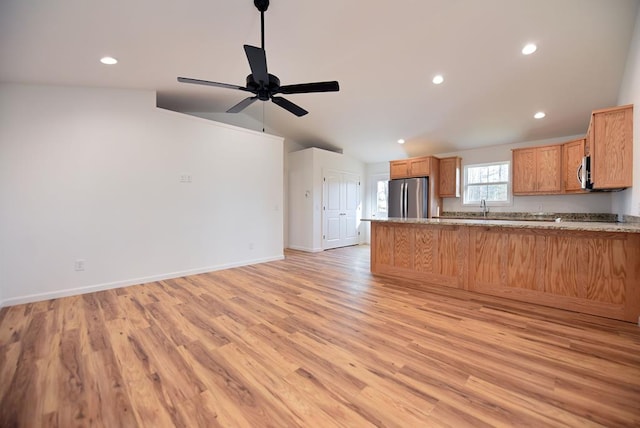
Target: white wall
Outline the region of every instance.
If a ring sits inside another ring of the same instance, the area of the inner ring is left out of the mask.
[[[238,126],[244,129],[251,129],[259,132],[263,132],[263,128],[267,133],[276,134],[278,133],[267,125],[270,125],[245,114],[222,113],[202,112],[192,112],[188,114],[206,119]],[[283,205],[284,221],[284,248],[289,248],[289,229],[288,225],[289,221],[288,216],[290,211],[288,208],[289,185],[288,180],[289,175],[288,170],[288,157],[289,153],[309,148],[290,139],[284,139],[283,167],[283,189],[284,201]]]
[[[281,138],[155,108],[155,93],[147,91],[13,85],[0,85],[0,289],[4,304],[14,304],[270,260],[283,258],[283,144]],[[73,271],[76,259],[86,260],[86,271]],[[182,174],[192,175],[192,183],[179,183]]]
[[[288,154],[289,184],[289,248],[313,252],[322,251],[322,207],[323,185],[323,172],[328,169],[352,173],[359,175],[361,180],[360,193],[361,207],[365,196],[365,167],[362,162],[342,154],[316,148],[310,148]],[[364,242],[363,228],[360,224],[361,242]],[[360,213],[364,212],[360,207]]]
[[[490,212],[524,212],[569,213],[611,213],[611,193],[588,193],[590,194],[568,195],[521,196],[514,196],[511,206],[490,207]],[[584,137],[584,135],[577,135],[551,139],[488,147],[436,155],[437,157],[458,156],[462,157],[462,166],[473,164],[512,160],[512,149],[516,148],[550,144],[560,143]],[[480,210],[478,206],[463,205],[461,198],[443,198],[444,212],[459,211],[475,211]]]
[[[283,174],[283,189],[284,201],[283,203],[284,207],[283,211],[284,217],[284,235],[283,240],[284,248],[289,248],[289,229],[288,225],[290,220],[289,219],[290,212],[289,207],[289,166],[289,161],[288,159],[291,152],[302,150],[306,148],[291,140],[285,139],[284,144],[284,154],[283,163],[284,167]]]
[[[633,187],[613,196],[614,212],[629,215],[640,216],[640,8],[638,8],[633,38],[630,46],[624,75],[619,95],[618,101],[618,105],[634,104],[634,116],[633,120],[634,124],[633,135],[634,144],[633,151]]]
[[[313,237],[314,223],[313,225],[314,198],[313,191],[314,187],[313,178],[313,151],[309,149],[288,153],[288,203],[288,247],[294,249],[306,251],[320,251],[322,248],[314,248]]]

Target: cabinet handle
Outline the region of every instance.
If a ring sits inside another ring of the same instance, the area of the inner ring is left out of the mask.
[[[583,166],[580,164],[577,169],[577,180],[581,183],[582,183],[581,172]]]

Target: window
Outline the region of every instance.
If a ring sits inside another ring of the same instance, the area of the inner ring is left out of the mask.
[[[379,217],[387,218],[387,209],[388,187],[388,180],[377,180],[376,205],[375,210]]]
[[[464,168],[464,185],[463,204],[468,205],[479,205],[483,199],[490,205],[506,205],[511,204],[509,175],[510,165],[509,161],[495,163],[466,165]]]
[[[388,184],[389,174],[376,174],[369,177],[371,185],[371,216],[377,218],[387,218],[388,214],[387,197],[388,199]]]

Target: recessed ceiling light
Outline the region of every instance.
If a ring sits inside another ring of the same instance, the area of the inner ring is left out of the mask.
[[[525,55],[529,55],[533,53],[537,50],[537,46],[535,44],[531,43],[529,43],[522,48],[522,54]]]
[[[543,112],[537,112],[534,116],[535,119],[541,119],[545,117],[547,115]]]
[[[437,75],[433,77],[432,82],[435,84],[439,84],[443,83],[444,79],[445,78],[441,75]]]
[[[113,65],[117,64],[118,60],[112,57],[107,56],[100,59],[100,62],[107,65]]]
[[[398,144],[404,144],[405,142],[405,140],[404,139],[400,139],[396,142],[398,142]]]

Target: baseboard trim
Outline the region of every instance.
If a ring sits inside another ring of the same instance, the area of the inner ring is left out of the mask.
[[[150,276],[92,285],[74,288],[70,288],[51,292],[40,293],[10,298],[0,301],[0,308],[7,306],[29,303],[83,294],[111,289],[143,284],[163,280],[211,272],[238,267],[276,261],[285,259],[283,254],[277,256],[226,264],[173,272]]]
[[[324,249],[320,248],[312,248],[289,245],[289,249],[302,251],[306,252],[315,253],[324,251]]]

